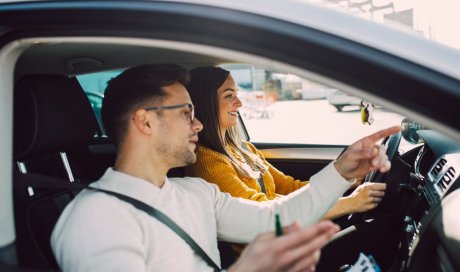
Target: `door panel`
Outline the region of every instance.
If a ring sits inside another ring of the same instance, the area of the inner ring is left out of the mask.
[[[283,145],[254,143],[255,146],[263,153],[265,157],[272,165],[285,174],[301,180],[309,180],[311,176],[316,173],[332,161],[335,160],[345,147],[333,146],[322,146],[314,147],[306,145]]]

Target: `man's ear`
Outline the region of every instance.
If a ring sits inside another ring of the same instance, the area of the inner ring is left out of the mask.
[[[153,119],[151,116],[147,111],[143,109],[138,109],[134,114],[133,120],[134,124],[139,131],[146,134],[151,134],[151,123],[155,121]]]

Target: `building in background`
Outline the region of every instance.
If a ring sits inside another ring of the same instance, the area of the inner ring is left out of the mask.
[[[390,24],[396,23],[409,28],[420,34],[426,38],[448,46],[460,49],[460,29],[457,28],[460,24],[460,18],[457,14],[460,9],[460,1],[456,0],[439,0],[433,1],[411,0],[322,0],[324,4],[337,6],[365,18],[378,22]],[[451,29],[458,29],[456,33]]]

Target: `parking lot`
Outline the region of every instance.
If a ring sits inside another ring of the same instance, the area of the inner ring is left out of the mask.
[[[265,108],[269,117],[254,116],[251,118],[243,118],[252,142],[293,143],[324,144],[350,144],[359,138],[380,129],[399,124],[404,117],[400,115],[378,108],[374,110],[374,118],[375,120],[373,125],[362,124],[360,116],[360,108],[355,106],[345,107],[343,111],[339,112],[325,100],[312,100],[308,101],[301,100],[297,101],[279,101]]]

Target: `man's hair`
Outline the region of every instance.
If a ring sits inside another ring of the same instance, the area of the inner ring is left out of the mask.
[[[171,85],[177,82],[185,86],[188,82],[188,75],[187,70],[178,65],[172,64],[147,64],[130,68],[126,70],[116,77],[110,80],[104,94],[101,116],[106,134],[117,146],[122,143],[126,135],[129,121],[134,111],[162,101],[167,95],[162,87]]]

